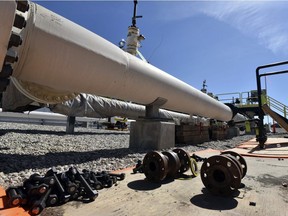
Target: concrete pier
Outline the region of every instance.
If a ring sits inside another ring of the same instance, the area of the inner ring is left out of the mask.
[[[131,124],[130,133],[130,139],[129,148],[144,149],[153,149],[157,150],[174,147],[175,145],[175,124],[172,122],[168,122],[156,120],[148,120],[142,119],[144,120],[137,120],[136,122],[132,122]]]

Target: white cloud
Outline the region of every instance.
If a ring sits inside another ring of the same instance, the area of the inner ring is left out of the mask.
[[[165,17],[166,20],[186,19],[200,13],[216,19],[222,22],[224,22],[237,29],[242,33],[250,37],[257,38],[260,44],[275,53],[281,53],[288,54],[288,26],[287,22],[288,16],[287,12],[288,8],[288,1],[223,1],[219,2],[215,1],[209,1],[203,2],[187,2],[182,6],[180,2],[170,15]]]

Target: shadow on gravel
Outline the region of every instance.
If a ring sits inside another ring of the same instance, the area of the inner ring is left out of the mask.
[[[30,155],[10,154],[6,154],[0,153],[0,172],[4,172],[6,174],[14,172],[18,172],[22,171],[26,169],[32,169],[39,168],[37,169],[46,168],[50,168],[54,166],[61,166],[65,165],[76,164],[75,165],[87,162],[94,161],[101,158],[121,158],[134,153],[136,153],[128,148],[121,148],[119,149],[101,149],[96,151],[86,152],[68,152],[48,153],[44,155]]]
[[[36,129],[31,130],[15,129],[0,130],[0,136],[4,135],[8,133],[12,133],[29,134],[49,135],[63,136],[67,135],[67,136],[71,135],[75,136],[80,135],[129,135],[129,133],[125,131],[124,133],[123,131],[113,132],[107,131],[107,133],[105,132],[96,132],[98,131],[92,132],[78,132],[76,131],[72,134],[68,134],[64,131],[60,131],[42,130],[34,130]]]

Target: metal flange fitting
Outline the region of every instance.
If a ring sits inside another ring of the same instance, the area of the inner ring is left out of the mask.
[[[247,165],[245,160],[242,156],[235,152],[227,151],[229,152],[224,152],[220,155],[216,155],[208,158],[204,162],[201,168],[201,178],[203,183],[208,190],[213,194],[223,196],[229,196],[239,188],[241,183],[241,179],[246,175],[247,171]]]
[[[142,168],[145,175],[148,180],[152,182],[159,182],[163,180],[167,177],[174,178],[179,174],[182,174],[191,168],[191,159],[189,155],[185,150],[181,149],[174,149],[173,151],[169,151],[161,152],[156,151],[148,152],[145,156],[143,160],[143,163]]]
[[[1,5],[2,8],[1,13],[5,19],[0,23],[2,28],[3,34],[1,34],[0,45],[0,92],[4,92],[9,84],[9,79],[12,74],[13,70],[13,64],[18,61],[19,56],[16,50],[17,47],[21,46],[22,42],[23,42],[22,37],[20,32],[26,27],[26,18],[22,14],[26,13],[29,9],[29,2],[26,0],[16,0],[15,2],[11,1],[2,2]],[[7,73],[7,68],[9,68],[9,73]]]
[[[22,67],[23,61],[26,57],[26,52],[24,51],[29,43],[29,32],[34,24],[37,5],[29,0],[14,0],[9,1],[0,1],[0,14],[4,17],[0,21],[1,30],[0,45],[0,93],[5,92],[7,87],[10,83],[10,81],[14,84],[19,91],[27,97],[36,102],[46,104],[55,104],[74,99],[79,94],[74,92],[64,91],[60,91],[34,83],[19,79],[15,76],[17,73],[17,68]]]

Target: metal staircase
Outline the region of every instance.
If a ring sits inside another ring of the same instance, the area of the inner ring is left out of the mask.
[[[228,101],[232,102],[233,105],[238,108],[238,111],[244,114],[248,115],[252,118],[259,115],[258,102],[257,91],[253,90],[251,91],[238,93],[240,92],[232,93],[228,93],[220,94],[216,95],[220,101]],[[266,115],[268,115],[273,119],[284,129],[288,132],[288,106],[273,98],[267,95],[265,90],[262,90],[261,98],[262,104],[262,109]],[[224,100],[223,98],[224,95]]]
[[[261,88],[261,78],[264,77],[284,74],[288,73],[288,69],[284,70],[275,71],[269,72],[266,71],[265,73],[261,72],[264,68],[265,70],[276,67],[288,66],[288,61],[284,61],[260,66],[256,68],[256,72],[257,90],[247,92],[239,93],[239,92],[215,95],[215,98],[217,98],[221,101],[225,101],[229,100],[231,105],[235,107],[236,112],[245,114],[252,119],[254,116],[258,116],[257,126],[259,130],[259,134],[256,137],[259,144],[260,148],[264,148],[264,145],[267,139],[266,131],[264,125],[264,116],[268,114],[282,127],[288,132],[288,124],[287,115],[288,107],[282,103],[270,97],[267,97],[266,90]],[[232,97],[232,101],[228,98],[221,98],[228,95]],[[242,96],[245,93],[248,95],[246,98]]]
[[[263,103],[262,108],[264,112],[272,118],[284,129],[288,132],[288,124],[287,113],[287,109],[288,107],[284,104],[271,97],[267,96],[266,99],[266,103]],[[262,101],[264,102],[263,99]]]
[[[267,105],[272,109],[276,111],[276,112],[282,116],[287,119],[287,116],[288,106],[269,96],[266,96],[267,101]]]

